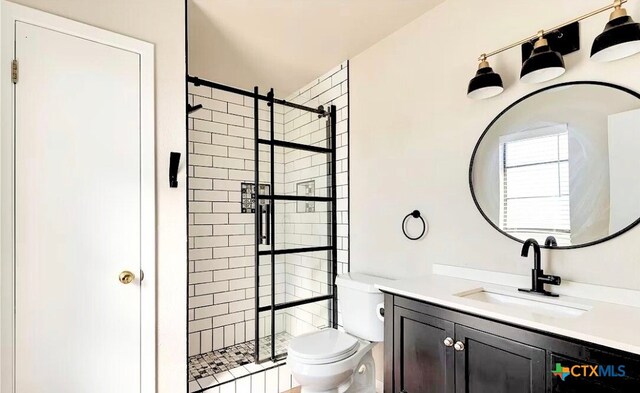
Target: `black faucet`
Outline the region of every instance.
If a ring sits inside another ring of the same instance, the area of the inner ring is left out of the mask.
[[[558,297],[558,295],[545,290],[544,288],[544,284],[557,285],[561,285],[561,279],[559,276],[545,275],[541,267],[541,253],[539,243],[534,239],[527,239],[524,243],[521,254],[522,257],[528,257],[530,247],[533,246],[534,252],[534,267],[532,270],[532,289],[524,289],[520,288],[518,291],[535,293],[547,296]],[[548,237],[546,243],[552,243]],[[552,240],[555,244],[555,239]]]

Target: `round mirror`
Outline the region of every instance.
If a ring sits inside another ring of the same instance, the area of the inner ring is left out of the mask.
[[[477,207],[488,222],[505,235],[520,242],[534,237],[542,246],[551,235],[559,248],[583,247],[605,241],[626,231],[638,223],[640,216],[640,181],[638,177],[640,166],[640,95],[626,88],[602,82],[570,82],[543,88],[520,99],[501,112],[488,126],[477,143],[471,159],[469,178],[472,195]]]

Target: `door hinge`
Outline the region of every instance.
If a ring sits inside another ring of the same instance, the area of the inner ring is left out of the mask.
[[[18,61],[14,59],[13,61],[12,59],[11,72],[12,83],[17,84],[18,80]]]

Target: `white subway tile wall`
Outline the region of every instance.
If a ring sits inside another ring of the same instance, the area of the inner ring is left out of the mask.
[[[192,105],[203,104],[202,108],[190,114],[188,142],[189,162],[188,208],[189,230],[189,327],[189,357],[255,339],[255,319],[254,214],[241,212],[241,183],[254,183],[254,99],[220,90],[189,84],[189,100]],[[260,183],[268,183],[270,179],[269,151],[267,145],[260,149]],[[271,294],[270,271],[266,258],[260,271],[261,293]],[[275,150],[275,185],[283,183],[283,157],[282,152]],[[283,109],[275,107],[274,126],[277,139],[283,137]],[[284,259],[276,263],[276,282],[284,283]],[[259,105],[259,119],[269,119],[270,109],[263,100]],[[270,325],[262,317],[259,323],[261,336],[270,334]],[[260,127],[260,138],[269,138],[269,122],[261,122]],[[284,301],[284,285],[276,286],[277,301]],[[271,299],[265,298],[263,305]]]
[[[336,163],[338,254],[338,274],[348,272],[348,250],[349,242],[348,219],[348,158],[348,62],[344,62],[287,98],[291,102],[311,107],[322,106],[326,109],[335,104],[337,110]],[[292,301],[327,294],[328,268],[326,252],[286,255],[286,301]],[[287,248],[329,245],[327,210],[330,204],[315,202],[311,207],[299,202],[286,202],[286,221],[285,240]],[[331,196],[331,191],[326,174],[330,172],[326,155],[296,150],[286,149],[284,157],[284,187],[287,194],[300,194],[308,183],[313,184],[314,196]],[[327,119],[296,109],[284,108],[284,137],[286,141],[323,147],[330,147],[327,131]],[[285,331],[294,336],[327,327],[328,302],[320,302],[287,309],[285,315]]]
[[[255,320],[254,214],[241,212],[241,183],[254,183],[254,106],[252,98],[211,88],[189,84],[189,104],[202,104],[203,108],[189,115],[188,147],[189,157],[188,217],[189,221],[189,323],[189,356],[202,354],[255,339]],[[348,271],[348,167],[348,62],[344,62],[290,96],[285,100],[313,107],[337,105],[337,174],[338,274]],[[306,247],[329,244],[327,203],[276,202],[276,248]],[[275,270],[276,303],[326,294],[328,277],[327,252],[277,256]],[[328,167],[326,155],[276,148],[274,164],[275,193],[299,194],[305,190],[304,183],[312,181],[314,196],[331,196],[327,179]],[[276,105],[274,119],[276,139],[328,147],[326,119],[311,113]],[[269,371],[244,376],[205,391],[218,392],[279,392],[297,386],[286,368],[282,366]],[[276,333],[283,332],[293,336],[327,326],[328,302],[320,302],[286,310],[276,315]],[[260,261],[260,305],[268,305],[271,301],[271,282],[269,257]],[[269,183],[270,178],[268,145],[260,147],[260,184]],[[271,335],[270,316],[259,316],[258,323],[259,337]],[[269,121],[259,120],[260,138],[269,139]],[[262,100],[259,105],[259,118],[267,120],[270,108]],[[190,381],[190,389],[197,390],[198,381]],[[218,384],[224,382],[224,375],[216,375]]]

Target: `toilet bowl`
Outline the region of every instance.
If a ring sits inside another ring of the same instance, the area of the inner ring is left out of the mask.
[[[336,282],[338,289],[338,300],[342,310],[344,331],[329,328],[295,337],[289,344],[287,362],[293,377],[301,385],[301,393],[375,393],[376,383],[374,362],[371,349],[378,343],[382,341],[384,329],[383,320],[379,313],[380,306],[383,301],[383,294],[375,288],[373,284],[387,280],[367,275],[351,273],[337,277]]]
[[[371,351],[375,343],[362,340],[335,329],[326,329],[318,332],[312,333],[297,337],[289,346],[287,363],[295,379],[301,386],[301,393],[375,393],[375,371]]]

